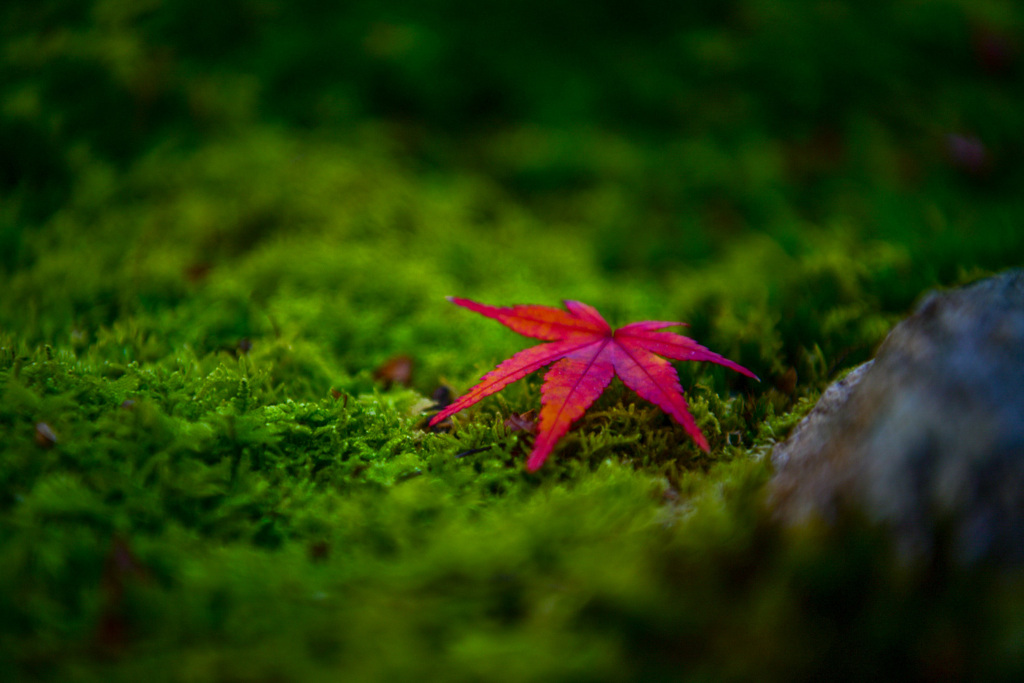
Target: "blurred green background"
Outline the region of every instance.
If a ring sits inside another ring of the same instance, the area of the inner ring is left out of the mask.
[[[235,282],[238,295],[272,310],[278,297],[309,294],[302,334],[321,334],[350,373],[395,351],[412,352],[413,338],[391,325],[397,315],[457,319],[437,310],[441,295],[459,294],[500,303],[585,298],[617,319],[673,314],[695,323],[695,334],[767,372],[799,366],[803,349],[821,346],[830,371],[865,356],[884,331],[929,286],[952,284],[1020,262],[1021,112],[1020,18],[1008,2],[771,2],[589,4],[558,2],[474,3],[77,2],[9,3],[2,16],[0,268],[6,285],[0,320],[31,342],[66,340],[74,327],[81,339],[127,315],[174,310],[202,284]],[[755,359],[736,345],[765,343],[775,345]],[[336,322],[328,307],[359,315],[363,322]],[[428,364],[426,385],[452,366]],[[237,336],[259,334],[250,320],[235,325]],[[300,261],[266,256],[281,246]]]
[[[860,522],[836,536],[815,528],[794,539],[775,528],[756,504],[768,470],[762,458],[835,376],[866,358],[928,288],[960,284],[1024,262],[1024,12],[1010,0],[591,2],[352,1],[39,0],[0,7],[0,647],[0,679],[269,680],[444,678],[455,680],[653,680],[808,677],[841,660],[851,675],[933,681],[968,673],[1011,679],[1020,672],[1019,581],[993,584],[957,570],[894,569],[885,541]],[[713,367],[679,366],[691,407],[714,448],[704,456],[659,413],[614,385],[536,477],[522,472],[522,439],[503,420],[539,405],[536,377],[485,402],[450,434],[424,432],[419,410],[442,383],[462,391],[525,340],[443,301],[450,293],[498,305],[579,299],[597,306],[615,325],[641,319],[686,320],[695,339],[757,372],[760,385]],[[398,356],[414,364],[407,387],[379,370]]]

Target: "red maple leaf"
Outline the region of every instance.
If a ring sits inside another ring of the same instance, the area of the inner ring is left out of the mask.
[[[518,305],[510,308],[489,306],[466,299],[449,297],[451,302],[497,320],[517,333],[550,342],[520,351],[483,376],[480,382],[466,394],[433,417],[429,424],[435,424],[545,366],[554,363],[544,379],[537,437],[527,463],[527,470],[535,471],[542,465],[558,441],[604,390],[615,375],[642,398],[659,406],[681,425],[703,450],[709,450],[708,444],[688,411],[676,370],[665,358],[718,363],[752,378],[759,379],[747,369],[701,346],[684,336],[659,330],[686,323],[658,321],[637,322],[613,330],[596,309],[578,301],[564,301],[568,312],[552,307],[536,305]]]

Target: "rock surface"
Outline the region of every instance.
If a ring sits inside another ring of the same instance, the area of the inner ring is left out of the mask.
[[[776,473],[770,485],[770,498],[778,515],[795,524],[817,515],[829,521],[851,507],[891,527],[901,550],[912,557],[950,551],[959,562],[989,561],[1014,564],[1024,562],[1024,270],[1012,270],[961,289],[928,295],[912,316],[898,325],[883,342],[874,360],[859,367],[828,388],[815,408],[771,454]]]

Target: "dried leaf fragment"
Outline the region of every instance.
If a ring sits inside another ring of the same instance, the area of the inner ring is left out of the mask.
[[[58,441],[57,437],[51,427],[47,423],[39,421],[34,425],[34,440],[39,447],[47,449],[52,448]]]
[[[389,388],[392,384],[396,384],[408,387],[411,383],[414,365],[413,360],[409,355],[401,354],[389,358],[376,369],[373,374],[374,378],[384,384],[385,388]]]

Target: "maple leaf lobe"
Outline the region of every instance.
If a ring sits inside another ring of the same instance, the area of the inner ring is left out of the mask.
[[[752,372],[683,336],[662,330],[685,323],[661,321],[640,321],[613,330],[596,309],[579,301],[565,300],[566,310],[540,305],[492,306],[457,297],[447,297],[451,302],[496,320],[518,333],[548,342],[518,352],[482,377],[478,384],[431,419],[433,425],[543,367],[553,364],[545,376],[541,391],[542,405],[534,447],[526,463],[529,472],[538,469],[570,427],[600,395],[615,375],[642,398],[656,404],[682,426],[700,448],[707,451],[710,447],[689,412],[675,368],[665,359],[715,362],[757,380]]]

